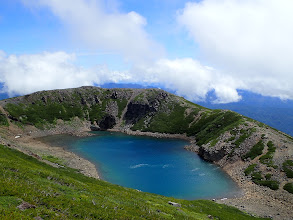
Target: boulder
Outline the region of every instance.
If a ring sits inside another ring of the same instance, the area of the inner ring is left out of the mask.
[[[181,204],[170,201],[168,201],[168,204],[173,206],[176,207],[181,207]]]
[[[23,202],[18,206],[17,207],[17,208],[23,211],[27,209],[36,208],[36,206],[28,203],[27,202]]]

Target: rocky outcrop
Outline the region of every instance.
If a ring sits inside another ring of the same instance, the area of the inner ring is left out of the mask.
[[[116,123],[116,120],[114,116],[112,115],[108,115],[104,117],[102,121],[100,121],[99,126],[101,130],[105,130],[110,129],[114,127]]]
[[[27,209],[36,208],[36,206],[31,204],[27,202],[24,202],[24,200],[19,206],[18,204],[17,208],[23,211]]]
[[[125,119],[127,124],[134,124],[136,123],[142,118],[148,114],[157,110],[148,104],[146,103],[134,103],[132,102],[128,104],[127,109],[127,110],[124,117]]]
[[[91,125],[90,128],[91,131],[101,131],[101,128],[100,127],[95,125]]]
[[[127,106],[127,110],[124,116],[124,118],[126,122],[126,124],[133,124],[137,123],[140,119],[148,115],[152,116],[155,112],[159,112],[158,111],[161,106],[161,102],[167,99],[168,97],[168,93],[158,90],[153,90],[156,92],[150,92],[150,94],[141,93],[134,98]]]
[[[216,162],[224,158],[227,154],[226,149],[224,147],[218,150],[213,148],[199,147],[198,151],[198,155],[205,160],[211,162]]]

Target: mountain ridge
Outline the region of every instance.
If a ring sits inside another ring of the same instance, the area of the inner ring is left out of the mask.
[[[196,102],[200,105],[212,109],[228,109],[234,111],[238,113],[254,119],[284,132],[292,136],[293,135],[291,127],[293,120],[292,110],[293,104],[293,100],[281,100],[276,97],[263,96],[255,93],[243,90],[237,90],[239,94],[243,97],[239,102],[235,102],[223,104],[215,103],[216,97],[214,91],[208,93],[205,101]],[[149,86],[131,83],[104,83],[100,87],[109,89],[118,88],[137,88],[141,89],[160,88],[160,86],[158,85]],[[7,93],[0,93],[0,100],[9,98]],[[162,87],[165,91],[176,94],[176,90],[172,90]]]

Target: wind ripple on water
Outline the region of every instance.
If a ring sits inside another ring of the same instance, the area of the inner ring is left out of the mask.
[[[132,169],[134,169],[142,167],[148,167],[151,165],[147,164],[139,164],[135,165],[129,167]]]
[[[201,168],[195,168],[190,171],[194,172],[197,171]]]
[[[172,167],[174,166],[170,164],[158,165],[143,164],[136,164],[138,165],[134,165],[129,167],[130,169],[134,169],[144,167],[162,167],[163,169]]]

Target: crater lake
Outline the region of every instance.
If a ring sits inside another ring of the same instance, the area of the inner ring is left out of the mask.
[[[184,146],[190,143],[181,139],[158,138],[143,136],[133,136],[115,132],[100,131],[102,132],[92,132],[96,135],[87,137],[75,137],[68,135],[55,135],[42,138],[42,140],[54,146],[62,146],[67,150],[75,153],[95,164],[101,179],[111,183],[147,192],[183,199],[207,199],[228,197],[232,197],[240,193],[240,191],[236,184],[220,167],[202,160],[196,153],[185,150]]]

